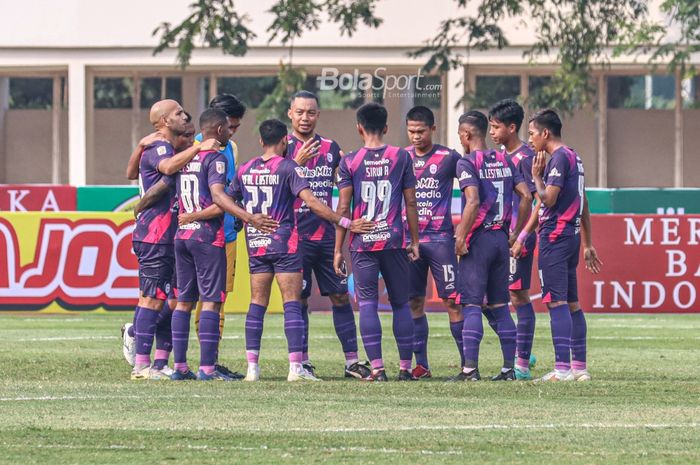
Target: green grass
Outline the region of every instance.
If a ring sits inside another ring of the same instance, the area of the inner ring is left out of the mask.
[[[2,315],[0,323],[0,463],[29,465],[34,463],[79,464],[174,463],[184,461],[194,464],[257,463],[351,463],[356,464],[479,463],[665,464],[700,463],[700,389],[696,363],[700,355],[700,317],[688,315],[589,315],[589,366],[595,381],[577,384],[489,383],[447,384],[442,380],[458,371],[458,357],[444,314],[431,315],[430,355],[435,379],[413,383],[367,384],[342,378],[342,357],[329,314],[311,314],[311,354],[324,383],[292,384],[285,382],[287,367],[281,315],[268,315],[261,357],[261,383],[131,382],[120,350],[119,327],[129,314],[69,316]],[[228,317],[221,360],[232,368],[244,370],[243,317]],[[534,374],[542,374],[551,366],[552,354],[547,315],[539,315],[535,351],[540,363]],[[482,375],[494,374],[499,366],[500,351],[495,337],[486,326],[481,365]],[[384,316],[385,351],[391,377],[397,375],[398,361],[388,314]],[[191,359],[197,361],[197,343],[191,342]]]

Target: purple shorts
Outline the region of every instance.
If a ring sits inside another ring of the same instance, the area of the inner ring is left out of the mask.
[[[201,299],[204,302],[223,302],[225,298],[226,270],[226,260],[225,249],[211,244],[193,240],[176,240],[175,245],[178,293],[178,302],[195,302]]]
[[[307,298],[311,295],[312,285],[312,272],[315,277],[318,287],[322,296],[335,295],[343,295],[348,293],[347,278],[339,276],[335,273],[333,264],[335,243],[328,241],[315,241],[301,240],[299,250],[303,258],[303,271],[302,298]]]
[[[408,302],[409,283],[407,278],[409,270],[409,259],[405,249],[391,249],[372,252],[351,252],[352,269],[356,296],[359,302],[378,300],[379,294],[379,273],[383,277],[391,306],[399,306]]]
[[[468,254],[459,258],[458,272],[460,299],[461,304],[483,306],[485,296],[488,305],[506,304],[510,301],[508,289],[509,263],[509,250],[508,237],[503,230],[488,230],[482,232],[475,237],[471,238]]]
[[[439,297],[443,299],[452,298],[456,297],[455,283],[456,279],[457,263],[455,252],[455,243],[453,239],[447,241],[420,243],[419,248],[420,259],[414,262],[409,262],[410,283],[409,298],[422,297],[426,296],[426,289],[428,278],[428,268],[434,279]]]
[[[298,273],[302,272],[302,259],[300,254],[273,254],[269,255],[249,257],[249,266],[250,274],[269,273]]]
[[[138,261],[139,267],[139,287],[143,296],[162,300],[166,300],[169,294],[173,292],[172,287],[175,263],[174,249],[172,245],[166,244],[154,244],[142,242],[133,242],[133,249]]]
[[[580,244],[580,234],[568,237],[559,237],[553,244],[545,237],[540,237],[538,266],[542,287],[543,303],[558,302],[578,302],[576,270],[579,262]]]
[[[534,252],[537,242],[537,235],[532,233],[525,242],[523,249],[525,251],[525,255],[515,260],[515,272],[509,275],[509,290],[513,291],[522,290],[529,290],[531,286],[532,268],[534,257]]]

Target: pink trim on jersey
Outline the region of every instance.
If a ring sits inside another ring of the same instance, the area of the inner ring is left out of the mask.
[[[170,210],[163,215],[155,219],[149,224],[148,229],[149,232],[143,240],[143,242],[148,243],[158,243],[163,236],[168,232],[172,221],[172,213]]]
[[[296,221],[291,231],[291,233],[288,244],[289,245],[288,252],[289,254],[293,254],[297,252],[299,239],[296,223]]]
[[[574,202],[567,210],[558,217],[557,221],[557,225],[555,229],[549,234],[548,238],[550,242],[554,242],[561,234],[565,228],[568,223],[577,215],[580,208],[581,200],[579,197],[578,201]]]
[[[190,239],[194,232],[193,230],[183,230],[185,231],[181,231],[179,234],[180,237],[178,239],[182,240],[186,240]]]
[[[367,148],[363,148],[357,151],[353,159],[349,168],[352,175],[356,172],[364,158],[367,152]]]
[[[521,290],[522,288],[522,279],[518,279],[518,280],[509,285],[509,290]]]
[[[325,231],[325,225],[321,224],[314,233],[310,236],[310,240],[317,241],[321,240],[323,238]]]
[[[225,243],[225,238],[224,233],[223,226],[217,230],[215,239],[213,243],[213,245],[219,247],[223,247]]]
[[[327,155],[327,154],[331,147],[332,143],[332,141],[319,136],[321,143],[320,142],[319,152],[320,154]]]

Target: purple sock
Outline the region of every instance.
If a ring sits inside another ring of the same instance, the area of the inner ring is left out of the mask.
[[[531,355],[535,329],[535,313],[532,304],[530,303],[516,308],[517,318],[517,334],[516,343],[518,362],[518,366],[525,368],[529,368],[529,360]]]
[[[154,362],[153,364],[156,369],[162,369],[167,363],[169,354],[172,350],[172,331],[171,327],[172,313],[167,300],[159,313],[156,323],[155,337],[156,349]]]
[[[205,373],[210,374],[214,371],[214,367],[218,358],[219,332],[219,326],[220,318],[219,311],[203,310],[200,316],[199,332],[200,350],[200,367]]]
[[[421,365],[426,368],[429,368],[427,353],[427,347],[429,332],[428,320],[426,315],[421,316],[421,317],[413,319],[414,326],[413,341],[413,353],[414,353],[417,365]]]
[[[171,325],[172,331],[173,353],[176,370],[180,367],[187,369],[187,354],[190,329],[190,319],[191,315],[189,312],[176,310],[173,312]]]
[[[139,311],[135,329],[136,343],[136,348],[137,364],[150,364],[150,356],[152,349],[156,327],[156,323],[159,313],[158,311],[142,307]]]
[[[497,327],[498,322],[497,319],[491,309],[485,308],[483,308],[482,312],[483,314],[486,318],[488,322],[488,324],[494,332],[498,335],[498,325]],[[483,322],[482,325],[483,327]]]
[[[128,335],[133,338],[135,337],[135,332],[136,322],[140,308],[139,306],[136,306],[134,312],[132,323],[132,325],[127,331]]]
[[[251,350],[260,351],[263,331],[263,323],[266,310],[267,308],[257,304],[251,303],[246,317],[245,326],[246,350]]]
[[[513,368],[516,348],[516,336],[517,332],[515,324],[510,313],[508,305],[507,304],[500,307],[497,307],[491,310],[497,320],[498,335],[502,351],[504,368]]]
[[[333,321],[335,330],[342,347],[344,353],[358,353],[357,332],[356,325],[352,307],[348,302],[348,304],[332,307],[333,313]]]
[[[551,331],[555,354],[555,369],[563,371],[569,370],[571,365],[570,362],[571,335],[572,329],[572,318],[567,304],[562,304],[549,310],[551,322]]]
[[[367,356],[371,362],[377,360],[382,360],[382,328],[378,313],[378,301],[359,301],[359,325],[363,343]]]
[[[303,353],[303,344],[305,324],[302,315],[301,303],[298,301],[291,301],[283,303],[284,313],[284,330],[287,341],[289,354]]]
[[[414,336],[414,322],[408,302],[398,305],[392,305],[393,317],[393,322],[392,327],[398,350],[400,362],[402,367],[407,366],[408,368],[401,369],[410,369],[411,362],[413,358]]]
[[[586,369],[586,356],[587,350],[586,346],[587,326],[585,316],[583,311],[580,308],[578,311],[571,313],[572,325],[571,340],[572,368],[579,370],[583,370]]]
[[[464,322],[462,331],[463,349],[465,362],[464,367],[472,369],[478,368],[479,347],[483,336],[483,324],[481,306],[467,305],[463,308]]]
[[[301,316],[304,323],[303,342],[303,346],[302,351],[308,360],[309,336],[309,322],[308,309],[308,305],[303,305],[302,303],[301,308]]]
[[[450,322],[450,329],[453,337],[457,346],[460,356],[460,367],[464,366],[464,354],[463,347],[462,332],[464,324],[463,320],[458,322]]]

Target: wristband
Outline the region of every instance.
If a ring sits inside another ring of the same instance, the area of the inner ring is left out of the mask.
[[[341,217],[338,223],[339,226],[345,229],[349,229],[351,225],[351,221],[350,219],[345,217]]]
[[[526,241],[530,234],[525,230],[522,230],[517,239],[517,243],[518,242],[522,244]]]

